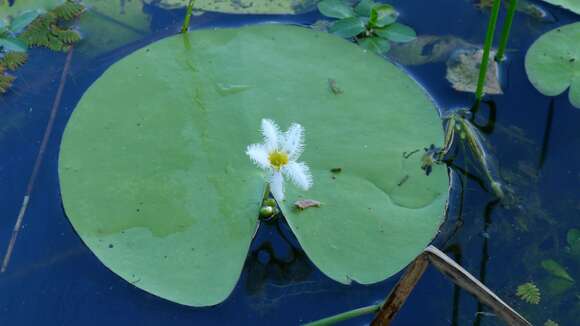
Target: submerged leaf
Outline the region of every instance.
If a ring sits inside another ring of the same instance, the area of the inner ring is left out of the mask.
[[[580,108],[580,41],[580,22],[577,22],[557,28],[544,34],[532,44],[526,55],[525,62],[525,66],[528,77],[536,89],[543,94],[549,96],[556,96],[561,94],[569,88],[569,99],[573,106]]]
[[[381,281],[400,271],[428,245],[441,224],[450,184],[445,167],[435,167],[429,178],[422,173],[418,154],[405,158],[402,154],[430,143],[442,143],[443,133],[436,108],[422,87],[393,64],[335,36],[294,26],[262,25],[232,29],[208,29],[170,37],[148,45],[111,66],[84,94],[68,123],[62,141],[59,162],[59,174],[64,210],[80,237],[107,267],[139,288],[172,301],[191,306],[209,306],[224,301],[236,285],[255,231],[264,195],[265,180],[262,171],[254,166],[243,151],[249,144],[260,142],[258,130],[261,118],[273,118],[285,130],[293,121],[305,126],[307,145],[301,158],[309,164],[315,184],[308,192],[288,184],[285,201],[277,203],[306,254],[323,273],[344,284],[353,281],[366,284]],[[320,207],[298,211],[293,203],[304,198],[314,198],[324,204]],[[336,78],[345,92],[339,96],[328,90],[328,78]],[[242,91],[222,93],[217,85],[250,85]],[[398,187],[400,179],[408,175],[408,181]],[[340,166],[340,174],[329,171]]]
[[[550,259],[548,260],[542,260],[541,264],[543,268],[554,276],[571,282],[574,282],[574,280],[568,273],[563,266],[562,266],[557,262],[554,260]]]
[[[522,300],[528,303],[533,304],[539,304],[541,299],[541,295],[540,291],[534,283],[530,282],[521,285],[517,287],[516,295]]]

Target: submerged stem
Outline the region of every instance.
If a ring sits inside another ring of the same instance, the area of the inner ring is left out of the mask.
[[[509,37],[512,25],[513,20],[515,15],[518,0],[510,0],[509,3],[508,13],[505,21],[503,26],[500,44],[498,51],[496,55],[495,60],[499,62],[503,60]]]
[[[476,100],[479,101],[482,99],[487,73],[487,70],[489,62],[489,56],[491,49],[499,13],[500,4],[500,0],[494,0],[493,6],[490,18],[487,29],[482,60],[480,67],[479,76],[476,92]]]
[[[303,325],[306,326],[322,326],[331,325],[347,320],[368,314],[373,314],[379,311],[382,305],[383,304],[377,304],[352,310],[326,318]]]
[[[193,11],[193,5],[195,1],[196,0],[189,0],[189,2],[187,8],[186,15],[181,29],[181,33],[186,33],[188,30],[190,23],[191,16]]]

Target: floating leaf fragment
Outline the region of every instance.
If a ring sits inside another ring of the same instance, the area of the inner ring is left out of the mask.
[[[474,93],[477,87],[479,72],[479,68],[483,55],[483,50],[479,49],[477,50],[459,50],[455,52],[447,62],[447,72],[446,77],[455,90]],[[488,94],[503,94],[499,80],[498,72],[499,68],[497,62],[493,58],[495,55],[495,51],[491,51],[490,56],[490,61],[486,77],[484,92]]]

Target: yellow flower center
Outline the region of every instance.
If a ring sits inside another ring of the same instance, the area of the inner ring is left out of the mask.
[[[283,166],[287,164],[289,160],[288,154],[287,153],[275,150],[276,151],[272,151],[269,155],[269,159],[270,163],[276,170],[280,170]]]

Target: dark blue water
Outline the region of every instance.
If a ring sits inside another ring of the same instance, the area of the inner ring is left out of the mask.
[[[341,285],[322,275],[302,252],[285,225],[263,224],[254,242],[238,285],[231,297],[219,306],[201,309],[181,306],[150,295],[126,282],[104,267],[83,244],[64,215],[59,192],[57,170],[59,144],[66,122],[83,93],[108,67],[137,48],[177,32],[185,10],[165,11],[148,5],[145,10],[151,17],[151,31],[136,42],[89,59],[73,52],[71,65],[59,110],[8,270],[0,275],[0,325],[100,325],[107,324],[174,325],[223,324],[293,325],[382,301],[399,276],[371,286]],[[559,293],[550,288],[551,277],[539,264],[544,259],[555,259],[562,263],[571,275],[580,280],[580,263],[567,256],[565,240],[567,229],[580,226],[580,131],[580,110],[573,108],[565,95],[553,98],[544,97],[531,86],[524,71],[523,59],[530,44],[545,31],[579,19],[577,15],[542,3],[558,20],[553,23],[541,23],[519,13],[515,19],[507,62],[502,65],[505,95],[487,97],[476,116],[478,123],[489,126],[482,130],[498,163],[501,175],[511,189],[513,202],[498,204],[480,177],[481,171],[460,153],[454,164],[469,173],[462,176],[464,187],[454,195],[448,220],[434,243],[537,325],[550,318],[564,325],[576,325],[580,315],[579,287],[575,285]],[[67,55],[33,48],[28,63],[15,73],[18,78],[10,92],[0,97],[0,251],[4,253],[23,199],[57,91]],[[429,268],[396,319],[394,325],[501,325],[497,317],[476,313],[488,311],[468,294],[458,289],[434,269]],[[419,34],[454,35],[476,44],[482,43],[490,11],[475,9],[470,0],[406,1],[391,1],[402,13],[401,20],[414,27]],[[455,92],[445,79],[445,62],[405,68],[432,94],[442,108],[467,107],[473,103],[473,94]],[[321,17],[316,11],[295,16],[240,16],[207,13],[192,20],[192,29],[273,22],[309,25]],[[542,289],[542,304],[535,306],[524,303],[515,296],[515,287],[532,280]],[[363,317],[345,324],[362,325],[371,320]]]

